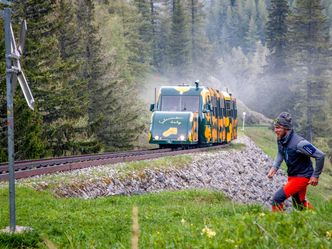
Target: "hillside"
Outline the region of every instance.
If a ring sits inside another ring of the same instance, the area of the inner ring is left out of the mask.
[[[269,126],[272,124],[272,120],[268,118],[261,113],[255,111],[251,109],[244,103],[240,100],[238,98],[237,102],[238,106],[238,112],[239,124],[241,124],[243,117],[243,112],[247,113],[246,114],[245,123],[251,125],[262,125]]]

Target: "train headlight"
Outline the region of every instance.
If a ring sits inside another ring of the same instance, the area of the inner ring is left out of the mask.
[[[159,136],[157,134],[154,138],[155,140],[159,140]]]
[[[184,135],[180,135],[179,139],[180,141],[184,141],[185,140],[185,136]]]

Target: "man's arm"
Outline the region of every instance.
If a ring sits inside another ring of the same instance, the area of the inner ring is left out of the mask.
[[[268,177],[271,178],[272,178],[280,167],[281,164],[283,160],[283,156],[279,151],[278,149],[278,153],[269,172],[268,173]]]
[[[315,158],[316,163],[314,172],[312,176],[318,178],[319,178],[324,166],[325,154],[306,140],[302,140],[304,141],[300,141],[297,147],[298,152],[302,153],[308,156]]]
[[[273,163],[272,167],[275,168],[276,171],[279,169],[281,164],[283,160],[283,156],[278,149],[278,153]]]

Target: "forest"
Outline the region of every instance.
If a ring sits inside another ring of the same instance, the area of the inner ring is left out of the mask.
[[[332,2],[327,0],[96,0],[17,0],[12,3],[14,29],[17,34],[21,18],[27,19],[28,29],[25,51],[21,62],[36,101],[35,111],[30,111],[19,88],[15,93],[15,156],[16,160],[91,153],[138,148],[148,143],[146,134],[150,121],[148,103],[153,100],[152,89],[163,84],[177,85],[183,83],[191,84],[198,78],[203,85],[230,90],[240,100],[252,109],[274,119],[282,110],[292,113],[297,131],[332,157],[332,56]],[[0,66],[0,161],[7,161],[6,96],[4,32],[1,18],[0,41],[1,60]],[[1,9],[6,6],[0,4]]]

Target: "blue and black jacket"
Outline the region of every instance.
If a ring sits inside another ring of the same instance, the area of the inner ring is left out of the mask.
[[[324,164],[325,154],[314,146],[309,142],[302,137],[295,133],[294,130],[290,130],[287,135],[278,141],[278,153],[274,162],[273,167],[278,170],[283,160],[285,160],[288,170],[287,169],[288,176],[299,176],[309,178],[313,176],[318,178],[322,171]],[[310,157],[316,158],[316,166],[314,171]]]

